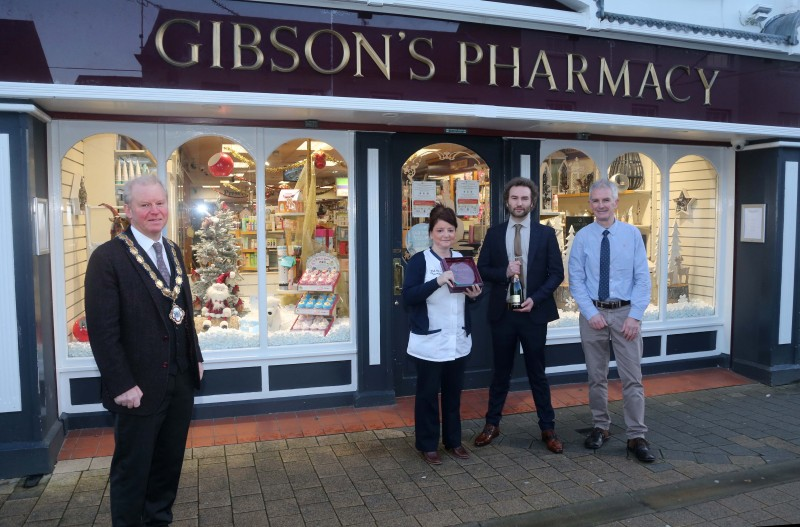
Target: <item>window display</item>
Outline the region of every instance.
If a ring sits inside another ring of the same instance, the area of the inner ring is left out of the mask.
[[[560,319],[550,323],[551,327],[577,326],[579,317],[578,307],[569,293],[569,279],[568,264],[572,240],[579,229],[595,221],[589,210],[589,187],[600,175],[600,171],[593,160],[585,153],[576,149],[565,148],[549,155],[540,167],[540,178],[542,191],[540,221],[554,228],[562,251],[565,274],[565,280],[556,292],[556,299],[559,309]],[[659,241],[658,230],[660,225],[659,202],[661,173],[654,161],[645,154],[636,152],[626,152],[613,159],[606,172],[608,179],[615,183],[619,190],[618,219],[636,226],[640,230],[646,247],[652,282],[651,300],[644,317],[645,321],[659,318],[659,272]]]
[[[340,153],[328,144],[305,137],[282,144],[268,157],[266,171],[266,220],[268,263],[267,281],[268,341],[271,346],[349,341],[351,337],[349,311],[348,168]]]
[[[712,164],[702,157],[692,155],[681,158],[671,167],[669,177],[669,199],[668,264],[666,272],[667,288],[667,319],[690,318],[713,315],[715,311],[717,215],[717,174]]]

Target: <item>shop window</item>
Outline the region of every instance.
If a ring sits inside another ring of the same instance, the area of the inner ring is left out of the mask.
[[[580,150],[567,148],[555,152],[546,157],[540,168],[540,222],[555,229],[565,270],[565,279],[555,293],[560,318],[550,323],[550,327],[578,326],[579,311],[569,292],[568,262],[570,245],[576,232],[593,221],[588,202],[588,191],[593,181],[599,177],[599,171],[593,159]]]
[[[680,159],[671,167],[669,177],[669,211],[668,232],[664,239],[668,249],[668,266],[666,271],[667,287],[667,318],[691,318],[714,315],[717,265],[716,244],[718,226],[717,215],[718,175],[712,164],[702,157],[691,155]]]
[[[270,346],[336,342],[351,340],[349,284],[350,267],[349,190],[348,168],[342,155],[329,144],[309,138],[300,138],[283,143],[268,157],[265,169],[266,199],[267,316],[268,342]]]
[[[430,244],[427,220],[434,203],[441,203],[455,210],[457,218],[456,242],[452,248],[466,256],[477,257],[490,221],[490,169],[481,157],[466,147],[451,143],[430,144],[416,152],[402,165],[402,210],[403,246],[406,257],[428,248]]]
[[[86,138],[72,146],[61,160],[61,210],[63,230],[65,298],[67,328],[68,357],[91,357],[84,311],[84,281],[88,258],[96,247],[112,238],[128,225],[123,210],[122,189],[125,181],[143,175],[156,174],[156,159],[143,145],[130,137],[114,134],[98,134]]]
[[[650,303],[645,312],[644,320],[654,320],[659,318],[659,265],[660,244],[659,227],[661,223],[660,206],[661,172],[653,160],[645,154],[636,152],[627,152],[615,158],[611,163],[608,170],[608,177],[619,186],[619,203],[617,213],[617,218],[628,223],[635,225],[641,232],[645,246],[652,285]]]
[[[167,172],[170,185],[170,236],[181,244],[190,277],[194,303],[194,321],[202,351],[259,347],[257,222],[256,217],[256,169],[254,159],[244,147],[235,141],[222,136],[203,136],[188,141],[173,152],[167,163]]]

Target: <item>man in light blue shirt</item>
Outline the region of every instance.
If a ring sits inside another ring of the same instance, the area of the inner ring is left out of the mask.
[[[587,448],[596,449],[601,447],[609,437],[610,417],[608,410],[608,370],[612,343],[618,371],[623,387],[623,407],[627,430],[627,448],[639,461],[652,463],[655,459],[644,436],[648,429],[644,423],[645,399],[642,382],[641,363],[643,348],[641,333],[641,321],[650,298],[651,283],[645,247],[641,234],[635,226],[616,220],[615,215],[618,204],[618,186],[605,178],[596,182],[590,187],[589,202],[596,221],[583,228],[576,234],[571,248],[568,266],[570,291],[580,310],[580,335],[585,356],[589,383],[589,401],[594,427],[584,443]]]

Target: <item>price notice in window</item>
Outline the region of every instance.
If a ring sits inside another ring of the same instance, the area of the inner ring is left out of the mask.
[[[456,180],[456,214],[460,216],[479,216],[479,182],[475,180]]]
[[[435,204],[436,196],[436,181],[414,181],[412,184],[412,218],[427,218]]]

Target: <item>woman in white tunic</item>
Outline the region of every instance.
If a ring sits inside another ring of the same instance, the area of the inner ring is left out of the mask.
[[[416,432],[416,447],[426,462],[436,465],[441,464],[438,449],[440,437],[440,421],[439,394],[441,390],[441,424],[442,440],[447,451],[456,458],[465,459],[470,455],[461,443],[460,401],[466,362],[471,346],[469,310],[465,309],[465,298],[473,300],[481,294],[481,286],[472,286],[463,293],[451,293],[447,285],[454,285],[453,271],[442,271],[442,258],[462,256],[450,248],[455,240],[457,218],[453,209],[437,204],[430,213],[429,232],[432,242],[432,248],[416,254],[409,260],[403,287],[403,300],[409,316],[410,333],[407,353],[415,359],[417,374],[415,412]]]

